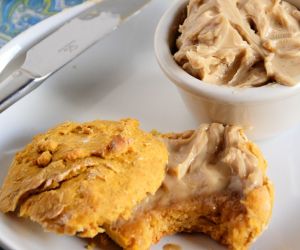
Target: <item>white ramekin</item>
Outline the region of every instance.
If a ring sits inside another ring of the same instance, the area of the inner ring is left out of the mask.
[[[171,46],[174,46],[174,42],[179,24],[185,12],[188,0],[177,0],[166,12],[161,19],[158,25],[155,35],[155,53],[162,70],[171,81],[176,84],[183,99],[187,107],[191,111],[198,122],[220,122],[226,124],[236,124],[244,127],[249,137],[255,140],[259,140],[272,137],[300,123],[300,83],[293,87],[288,87],[277,84],[272,86],[265,86],[257,88],[238,88],[223,86],[219,86],[204,82],[190,75],[181,68],[174,60],[171,50]],[[300,8],[300,0],[295,0],[290,2]]]

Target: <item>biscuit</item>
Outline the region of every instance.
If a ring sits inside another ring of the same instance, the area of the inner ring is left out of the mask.
[[[168,155],[165,145],[151,134],[140,130],[138,121],[130,119],[125,119],[118,122],[106,121],[94,121],[81,124],[69,122],[60,125],[43,134],[36,136],[31,143],[16,155],[0,192],[0,210],[4,212],[17,211],[21,217],[28,217],[32,220],[41,224],[45,230],[63,234],[76,235],[83,237],[92,237],[99,233],[103,232],[103,225],[110,224],[119,218],[128,219],[132,212],[133,208],[149,194],[154,194],[161,184],[164,178]]]
[[[127,220],[119,219],[113,224],[104,226],[106,231],[110,237],[126,250],[145,250],[158,241],[164,236],[174,234],[178,232],[199,232],[204,233],[231,249],[239,250],[248,248],[252,241],[266,228],[272,212],[273,202],[273,186],[266,176],[266,162],[258,148],[246,138],[241,129],[235,126],[224,126],[220,124],[202,125],[197,131],[191,131],[181,134],[170,134],[162,136],[169,151],[169,160],[167,174],[161,187],[154,195],[150,195],[134,209],[133,215]]]

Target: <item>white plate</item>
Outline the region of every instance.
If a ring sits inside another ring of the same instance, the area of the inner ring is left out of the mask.
[[[142,14],[134,18],[123,26],[119,30],[103,40],[69,65],[46,81],[43,85],[0,115],[0,182],[1,184],[14,154],[18,150],[31,140],[32,136],[66,120],[83,121],[97,119],[117,119],[125,117],[134,117],[140,120],[144,129],[149,130],[153,128],[163,131],[180,131],[193,128],[197,126],[183,104],[173,84],[169,83],[160,70],[155,60],[153,48],[153,36],[155,28],[160,17],[173,0],[154,0]],[[264,250],[299,250],[300,214],[300,168],[298,162],[300,155],[300,127],[275,139],[259,143],[269,163],[269,174],[276,187],[275,207],[271,223],[267,231],[257,240],[251,249]],[[43,232],[39,226],[26,220],[0,214],[0,240],[7,248],[15,250],[58,250],[63,249],[84,250],[85,241],[72,237],[65,237]],[[196,234],[168,237],[161,241],[153,250],[159,250],[167,242],[178,243],[184,249],[211,249],[215,250],[224,249],[206,237]]]

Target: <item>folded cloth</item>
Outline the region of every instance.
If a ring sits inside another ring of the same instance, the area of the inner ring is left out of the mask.
[[[87,0],[22,0],[0,0],[0,48],[17,35],[23,31],[44,19],[52,15],[57,13],[66,8],[71,7],[86,1]]]

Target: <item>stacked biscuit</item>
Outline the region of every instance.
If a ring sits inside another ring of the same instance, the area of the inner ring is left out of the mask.
[[[164,236],[180,232],[203,232],[231,249],[246,249],[249,245],[266,227],[271,214],[273,202],[273,188],[265,174],[266,162],[255,145],[247,140],[240,128],[233,126],[225,126],[221,124],[202,125],[199,129],[178,134],[168,134],[148,133],[141,130],[136,120],[125,119],[120,121],[94,121],[81,124],[68,122],[35,137],[32,142],[16,155],[0,192],[0,210],[5,213],[15,211],[20,217],[27,217],[41,224],[45,230],[65,234],[91,238],[101,233],[106,233],[117,243],[125,249],[145,250]]]

